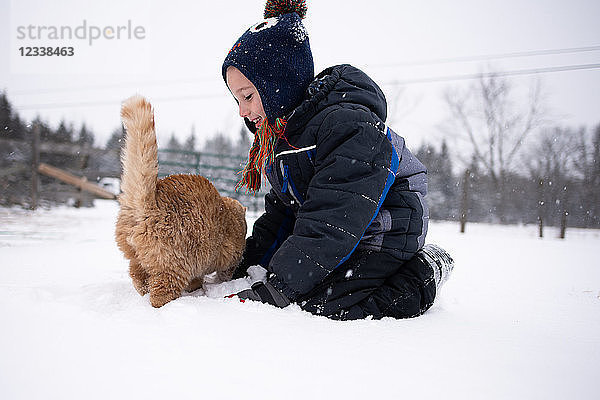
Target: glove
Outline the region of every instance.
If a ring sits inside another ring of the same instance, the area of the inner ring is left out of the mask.
[[[237,296],[240,300],[251,300],[258,301],[272,305],[281,308],[287,307],[290,303],[288,298],[267,282],[258,281],[253,284],[251,288],[238,293]]]

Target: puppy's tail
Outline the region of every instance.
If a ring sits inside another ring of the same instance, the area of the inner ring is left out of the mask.
[[[157,145],[152,105],[141,96],[137,95],[125,100],[121,109],[121,118],[126,131],[125,145],[121,153],[121,161],[123,169],[121,183],[122,194],[118,197],[121,207],[132,211],[134,215],[139,216],[143,215],[145,211],[156,208],[156,188],[158,176],[158,164]]]

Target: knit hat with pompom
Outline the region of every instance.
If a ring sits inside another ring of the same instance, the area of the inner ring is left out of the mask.
[[[222,67],[223,78],[226,82],[226,71],[229,66],[234,66],[249,80],[254,84],[260,95],[267,118],[272,121],[285,115],[298,105],[302,99],[304,92],[314,77],[314,68],[312,55],[306,30],[301,21],[306,14],[306,5],[304,0],[270,0],[265,4],[264,19],[251,26],[237,41],[233,46],[226,57]]]
[[[285,124],[284,117],[302,102],[305,91],[314,77],[314,65],[307,32],[301,21],[306,16],[306,5],[304,0],[268,0],[265,7],[264,15],[265,19],[254,24],[237,40],[226,57],[222,66],[223,78],[227,84],[226,76],[227,68],[232,66],[238,69],[258,90],[267,119],[255,136],[254,143],[250,151],[248,164],[242,173],[242,180],[238,186],[247,186],[251,192],[260,189],[260,178],[266,165],[272,160],[274,143],[277,135],[282,135]],[[253,122],[245,121],[253,132],[256,131]]]

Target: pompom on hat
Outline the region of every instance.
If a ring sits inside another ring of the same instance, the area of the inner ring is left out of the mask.
[[[248,190],[255,192],[260,188],[260,178],[263,173],[265,165],[272,161],[274,143],[277,135],[282,136],[285,125],[285,116],[295,108],[302,101],[305,91],[314,77],[314,65],[307,32],[301,20],[305,17],[307,9],[304,0],[268,0],[265,7],[264,19],[250,27],[235,43],[226,57],[222,66],[223,78],[227,84],[226,76],[227,68],[232,66],[238,69],[258,90],[267,119],[255,135],[255,139],[249,155],[249,161],[242,173],[242,180],[238,186],[247,186]],[[252,131],[256,130],[251,121],[245,121]]]

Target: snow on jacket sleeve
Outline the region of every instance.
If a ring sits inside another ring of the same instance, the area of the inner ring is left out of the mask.
[[[351,255],[366,230],[376,215],[394,179],[397,166],[397,156],[383,132],[383,123],[377,121],[369,111],[352,108],[341,108],[328,114],[317,133],[317,141],[315,165],[315,173],[309,184],[306,200],[299,209],[293,232],[273,256],[268,269],[275,275],[270,282],[293,301],[311,290]]]

